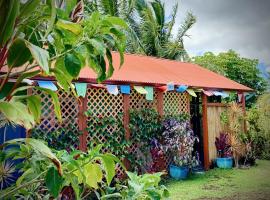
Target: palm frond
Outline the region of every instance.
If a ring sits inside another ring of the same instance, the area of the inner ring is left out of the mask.
[[[196,22],[196,18],[193,14],[189,12],[189,14],[188,12],[184,21],[181,25],[181,26],[178,31],[177,37],[178,41],[180,41],[184,38],[182,37],[188,36],[187,33],[187,32]]]

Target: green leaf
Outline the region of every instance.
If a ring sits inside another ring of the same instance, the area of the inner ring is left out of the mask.
[[[96,189],[98,189],[98,182],[99,184],[102,180],[102,171],[99,164],[93,163],[95,164],[90,163],[84,166],[84,171],[86,178],[86,183],[87,185]]]
[[[13,96],[18,92],[26,90],[34,87],[35,86],[22,86],[17,88],[12,92],[11,96]]]
[[[15,39],[8,51],[8,55],[7,60],[8,65],[10,68],[14,67],[18,67],[23,65],[24,64],[31,59],[31,54],[29,50],[26,46],[25,41],[22,39],[18,38],[16,39]]]
[[[23,79],[30,78],[31,78],[39,74],[40,72],[40,70],[35,70],[37,71],[26,72],[22,74],[18,77],[17,82],[19,83],[23,81]]]
[[[81,62],[80,60],[75,54],[67,53],[64,58],[64,61],[65,67],[67,71],[72,77],[77,78],[79,75],[81,68]]]
[[[122,19],[118,17],[110,16],[106,16],[108,17],[104,18],[114,25],[120,26],[122,28],[127,29],[128,27],[127,23]]]
[[[32,14],[33,10],[35,10],[38,5],[39,5],[40,1],[38,0],[28,0],[26,3],[22,4],[21,9],[20,7],[20,11],[19,18],[26,18]]]
[[[41,111],[41,101],[40,96],[36,95],[31,95],[33,96],[29,96],[26,98],[28,107],[30,112],[31,112],[34,117],[35,121],[38,123],[40,123]]]
[[[11,103],[3,101],[0,101],[0,111],[5,115],[8,120],[13,121],[13,118],[14,120],[17,116],[16,117],[17,113],[16,109],[14,109],[13,105]]]
[[[51,4],[50,11],[51,11],[51,15],[50,20],[48,24],[47,30],[46,31],[45,36],[46,38],[51,31],[52,31],[55,21],[56,17],[56,13],[55,0],[50,0]]]
[[[106,180],[108,185],[110,184],[112,180],[115,175],[115,164],[114,159],[110,156],[106,154],[105,155],[101,155],[97,158],[100,158],[101,161],[103,166],[104,166],[104,168],[106,175]]]
[[[50,167],[48,171],[45,178],[45,183],[49,191],[53,196],[54,198],[58,197],[59,194],[62,188],[62,185],[64,180],[59,174],[57,170],[54,167]]]
[[[96,39],[98,38],[92,38],[94,39],[90,39],[89,42],[94,48],[98,53],[99,55],[104,56],[106,52],[106,47],[102,40]]]
[[[12,35],[14,32],[14,27],[17,15],[18,15],[19,11],[20,1],[16,0],[11,0],[7,1],[1,1],[0,4],[1,7],[0,8],[1,13],[0,26],[1,27],[0,32],[0,48],[2,48],[5,43],[10,39],[11,39]]]
[[[114,70],[112,56],[111,52],[107,49],[106,53],[109,64],[109,66],[106,78],[108,79],[109,78],[113,75]]]
[[[60,103],[57,95],[58,94],[53,91],[49,89],[40,87],[34,87],[37,89],[41,91],[43,91],[51,96],[53,104],[54,104],[54,109],[56,116],[60,122],[61,124],[62,120],[61,114]]]
[[[39,47],[27,41],[26,40],[26,45],[29,49],[33,57],[44,71],[47,73],[49,73],[49,57],[50,59],[48,51],[46,51],[46,50]]]
[[[34,117],[29,113],[28,108],[26,105],[18,101],[15,101],[16,97],[13,97],[10,102],[0,101],[0,110],[5,116],[8,120],[14,123],[22,126],[26,128],[26,129],[30,129],[34,126],[35,122]]]
[[[72,22],[59,19],[56,24],[57,27],[63,29],[67,30],[75,34],[75,35],[79,35],[82,31],[82,29],[81,25]]]

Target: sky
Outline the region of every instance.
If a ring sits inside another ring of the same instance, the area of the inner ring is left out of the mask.
[[[181,24],[187,12],[190,11],[197,17],[197,22],[188,33],[191,37],[184,40],[186,48],[191,56],[204,54],[204,52],[211,51],[215,53],[223,52],[232,49],[238,52],[241,56],[251,58],[257,58],[261,64],[260,68],[263,70],[270,70],[270,0],[164,0],[166,11],[166,15],[170,15],[172,7],[175,3],[178,3],[178,15],[176,19],[176,27]],[[178,29],[174,29],[175,35]]]

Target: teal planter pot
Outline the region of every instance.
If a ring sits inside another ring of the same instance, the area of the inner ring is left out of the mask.
[[[217,158],[216,161],[218,168],[229,169],[231,169],[233,166],[233,158],[231,157],[227,157],[229,158]]]
[[[169,168],[169,172],[171,177],[177,180],[182,180],[186,179],[188,175],[189,169],[188,167],[179,167],[174,165],[170,165]]]

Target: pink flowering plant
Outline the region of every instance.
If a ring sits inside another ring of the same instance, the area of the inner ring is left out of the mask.
[[[180,167],[188,166],[189,167],[193,167],[198,166],[199,162],[197,154],[193,155],[194,147],[195,142],[199,142],[199,138],[198,137],[194,135],[193,131],[191,128],[190,123],[188,117],[179,117],[169,116],[171,117],[166,117],[164,121],[163,122],[163,130],[162,135],[164,139],[164,143],[163,145],[164,151],[172,155],[173,155],[173,160],[174,164]]]

